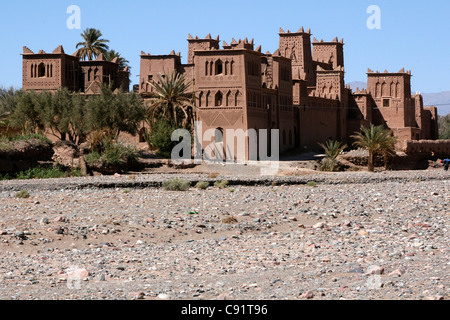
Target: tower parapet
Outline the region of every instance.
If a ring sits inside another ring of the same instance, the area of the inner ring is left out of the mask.
[[[208,34],[204,39],[200,39],[197,35],[195,38],[191,35],[189,33],[188,40],[188,64],[194,64],[194,51],[199,50],[219,50],[220,48],[219,42],[220,42],[219,38],[219,34],[215,39],[212,39],[211,34]]]
[[[303,26],[296,32],[291,32],[289,29],[285,32],[281,27],[279,34],[279,49],[282,56],[291,59],[293,79],[299,79],[303,76],[306,80],[309,86],[315,86],[315,81],[312,56],[311,51],[311,30],[309,29],[305,32]]]
[[[327,63],[331,64],[331,68],[335,68],[339,66],[344,66],[344,57],[343,50],[344,42],[342,38],[340,42],[336,36],[331,42],[325,42],[324,40],[318,41],[315,37],[313,40],[313,60],[315,61]]]

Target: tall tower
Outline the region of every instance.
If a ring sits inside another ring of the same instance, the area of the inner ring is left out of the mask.
[[[368,77],[367,84],[367,91],[371,94],[381,116],[383,120],[387,123],[390,128],[399,128],[415,126],[415,101],[412,101],[411,94],[411,70],[406,71],[403,69],[396,73],[389,72],[386,70],[383,72],[374,71],[369,69],[367,73]]]
[[[296,32],[292,34],[289,30],[286,32],[280,28],[279,37],[280,35],[279,44],[279,49],[282,56],[292,60],[292,79],[296,80],[301,79],[307,81],[308,86],[315,86],[315,81],[311,49],[311,32],[309,29],[306,33],[302,27]]]
[[[212,39],[210,34],[209,34],[203,39],[199,39],[197,35],[194,39],[189,33],[188,42],[188,64],[194,64],[194,51],[199,50],[212,50],[214,49],[219,50],[220,46],[219,45],[219,36],[218,36],[214,39]]]
[[[314,61],[330,63],[333,70],[338,67],[344,67],[344,59],[343,48],[344,44],[342,38],[339,42],[337,37],[331,42],[324,42],[322,39],[320,42],[314,38],[313,41],[313,59]]]

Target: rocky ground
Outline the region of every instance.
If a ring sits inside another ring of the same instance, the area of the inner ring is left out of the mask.
[[[449,268],[450,174],[440,170],[371,173],[363,172],[347,172],[327,174],[295,169],[290,174],[274,177],[261,177],[253,167],[236,166],[223,168],[223,175],[191,171],[183,174],[152,174],[103,176],[68,179],[0,182],[0,300],[57,299],[274,299],[448,299],[450,292]],[[175,176],[195,181],[230,180],[229,187],[221,189],[212,186],[205,190],[166,191],[160,187],[161,182]],[[15,198],[16,193],[25,188],[30,194],[30,198]],[[209,167],[212,172],[221,168]]]

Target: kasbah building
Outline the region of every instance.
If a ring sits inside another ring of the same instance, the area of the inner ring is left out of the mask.
[[[255,47],[254,40],[232,40],[229,45],[225,40],[220,48],[219,36],[212,38],[210,34],[203,38],[188,36],[188,53],[187,64],[181,64],[181,54],[174,51],[166,55],[157,55],[141,52],[139,83],[133,87],[146,101],[153,88],[147,83],[158,79],[158,74],[166,75],[176,71],[184,75],[187,81],[192,81],[192,89],[195,93],[197,121],[201,121],[201,136],[209,129],[217,129],[225,133],[227,129],[241,130],[279,129],[279,153],[294,149],[305,151],[321,149],[318,144],[330,139],[351,144],[351,135],[359,131],[361,125],[386,125],[398,139],[396,148],[407,153],[425,153],[444,154],[450,152],[450,143],[438,140],[437,108],[433,106],[424,107],[422,96],[418,94],[411,95],[411,71],[381,72],[367,69],[367,89],[353,91],[344,81],[344,41],[336,38],[329,42],[313,38],[310,30],[305,31],[302,26],[296,33],[279,29],[279,49],[272,53],[262,53],[261,46]],[[40,52],[34,53],[25,46],[23,54],[23,90],[54,90],[63,87],[88,94],[97,94],[102,83],[112,83],[115,89],[129,87],[129,73],[127,69],[121,71],[116,61],[108,62],[100,54],[95,61],[80,61],[76,54],[68,55],[60,45],[51,53]],[[136,143],[143,142],[142,134],[136,137],[127,137]],[[227,146],[226,133],[221,141],[216,141]],[[247,139],[245,148],[247,161],[249,156]],[[202,149],[212,142],[203,141]]]

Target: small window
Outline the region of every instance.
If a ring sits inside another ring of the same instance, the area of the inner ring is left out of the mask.
[[[148,82],[151,82],[153,79],[153,75],[148,75]]]
[[[383,107],[390,107],[390,99],[383,99]]]
[[[218,75],[223,73],[223,65],[221,60],[218,60],[216,63],[216,73],[214,74]]]
[[[223,102],[223,96],[221,92],[220,91],[218,92],[217,93],[215,97],[215,106],[222,106]]]
[[[41,78],[45,77],[46,70],[45,65],[46,64],[42,63],[40,65],[39,63],[38,70],[38,77]]]
[[[203,92],[200,92],[198,99],[198,107],[202,107]]]

